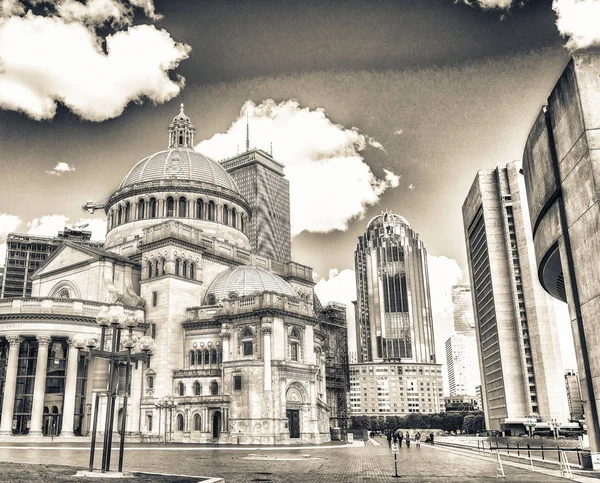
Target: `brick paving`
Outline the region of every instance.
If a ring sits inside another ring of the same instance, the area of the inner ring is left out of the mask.
[[[336,446],[301,448],[264,448],[144,445],[128,445],[125,455],[125,469],[132,471],[145,471],[220,477],[228,483],[354,483],[365,482],[382,483],[403,481],[444,483],[461,482],[469,483],[495,481],[539,483],[551,483],[565,480],[553,476],[504,465],[505,479],[496,478],[496,462],[489,457],[458,453],[424,445],[420,448],[403,446],[398,457],[398,473],[401,478],[394,478],[394,461],[386,440],[378,439],[381,445],[366,444],[360,447],[344,447]],[[50,445],[13,446],[5,444],[0,444],[0,461],[49,464],[62,464],[84,468],[87,464],[89,453],[85,444],[75,448],[73,444],[56,444]],[[113,467],[117,461],[117,452],[112,455]],[[101,457],[98,450],[97,461]]]

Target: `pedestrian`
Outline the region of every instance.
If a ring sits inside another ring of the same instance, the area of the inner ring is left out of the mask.
[[[399,447],[402,447],[403,433],[400,431],[398,434]]]
[[[390,449],[391,448],[392,440],[392,436],[391,431],[387,431],[387,438]]]
[[[430,434],[430,442],[433,446],[434,442],[434,434],[432,431]]]
[[[408,431],[407,431],[405,435],[405,439],[407,448],[411,447],[410,446],[410,435]]]
[[[420,448],[420,445],[421,435],[419,431],[417,431],[415,435],[415,439],[416,447],[419,448]]]

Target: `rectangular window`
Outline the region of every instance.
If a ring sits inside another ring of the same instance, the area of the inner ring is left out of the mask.
[[[152,306],[155,307],[157,306],[158,299],[158,295],[157,291],[153,291],[152,294]]]
[[[153,416],[149,414],[147,416],[147,429],[150,433],[153,429]]]
[[[240,376],[234,376],[234,390],[241,390],[242,388],[242,377]]]

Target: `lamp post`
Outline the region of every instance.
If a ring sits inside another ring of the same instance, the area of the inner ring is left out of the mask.
[[[555,439],[559,438],[558,437],[558,432],[561,425],[561,421],[560,423],[556,418],[552,418],[548,423],[549,426],[553,432],[554,438]]]
[[[532,438],[533,432],[533,430],[535,427],[537,419],[530,417],[532,418],[526,418],[524,422],[524,424],[528,431],[529,437]]]
[[[159,415],[158,432],[158,438],[159,438],[158,442],[160,443],[161,430],[161,426],[162,410],[165,406],[162,398],[155,403],[155,408],[159,409],[158,410]],[[165,417],[165,426],[166,424],[166,415]]]
[[[178,404],[174,399],[173,395],[168,395],[164,397],[165,417],[165,434],[166,432],[166,420],[167,410],[169,410],[169,416],[170,414],[169,423],[169,439],[171,445],[172,443],[172,433],[173,435],[172,427],[173,417],[172,419],[173,414],[173,410]],[[165,435],[165,445],[166,443],[166,433]]]
[[[137,317],[126,316],[122,305],[114,305],[109,309],[104,305],[96,318],[96,322],[101,328],[100,340],[96,335],[91,335],[86,338],[86,345],[89,349],[89,358],[108,360],[108,367],[106,385],[106,392],[107,400],[104,433],[102,465],[101,469],[103,473],[110,470],[110,463],[115,406],[119,382],[119,365],[125,364],[125,386],[122,391],[124,398],[121,426],[121,438],[119,452],[119,472],[122,471],[126,422],[127,403],[130,381],[130,363],[140,361],[148,364],[150,357],[157,348],[151,337],[143,336],[139,340],[133,334],[133,330],[141,322]],[[100,392],[96,392],[96,408],[93,427],[89,466],[89,471],[93,471],[94,456],[100,396]],[[111,329],[110,350],[106,350],[107,328]],[[122,337],[121,329],[128,329],[128,333]],[[132,355],[133,348],[137,348],[141,351]],[[118,350],[121,345],[126,350]]]

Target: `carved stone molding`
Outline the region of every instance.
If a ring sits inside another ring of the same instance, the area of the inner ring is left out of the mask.
[[[263,326],[261,329],[261,330],[264,335],[268,335],[270,336],[272,332],[272,327],[270,326]]]
[[[229,340],[231,336],[232,335],[228,332],[224,331],[220,333],[221,338],[225,340]]]
[[[23,340],[23,338],[17,335],[7,335],[6,338],[9,343],[10,347],[16,347],[18,348],[20,344]]]

